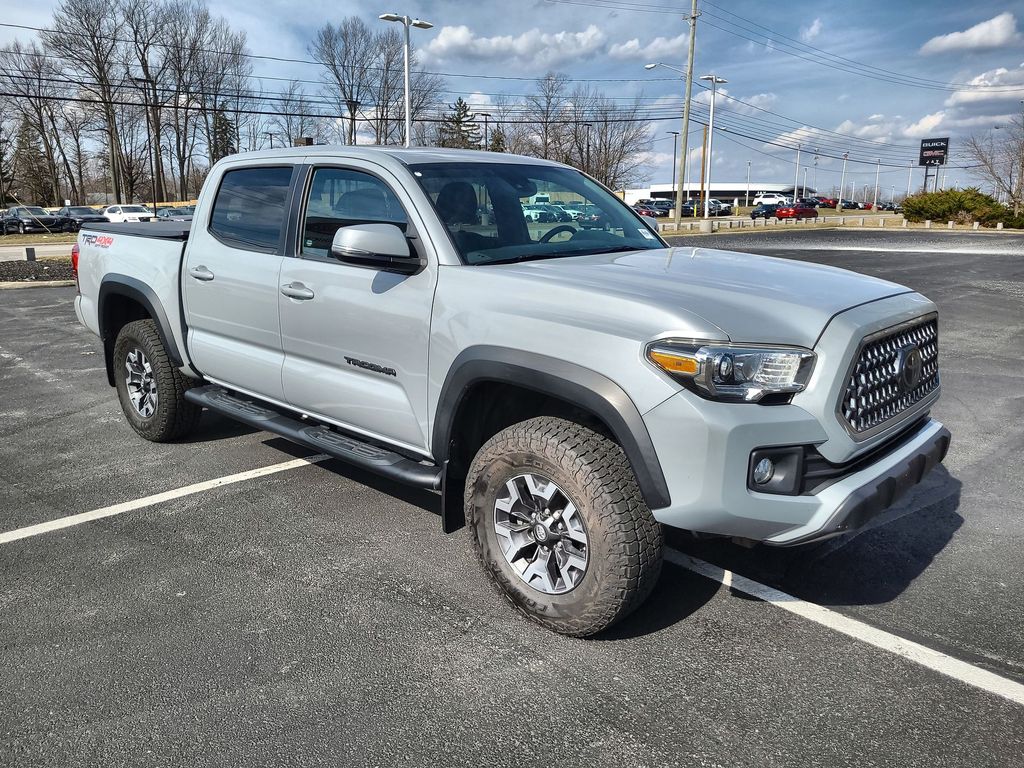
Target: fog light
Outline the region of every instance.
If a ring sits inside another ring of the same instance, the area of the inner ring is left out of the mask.
[[[755,466],[753,472],[753,479],[756,484],[762,485],[770,481],[774,474],[775,470],[775,465],[769,458],[762,458]]]

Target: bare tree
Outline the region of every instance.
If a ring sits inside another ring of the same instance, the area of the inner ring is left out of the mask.
[[[557,157],[564,140],[563,123],[563,111],[565,107],[565,90],[568,79],[566,75],[549,71],[545,76],[537,81],[537,92],[527,97],[527,115],[533,127],[534,154],[545,159]]]
[[[207,9],[195,0],[173,0],[169,10],[176,22],[168,30],[164,48],[166,63],[166,108],[172,140],[169,147],[177,177],[178,199],[189,199],[189,179],[192,174],[202,109],[201,96],[203,77],[201,66],[204,48],[208,41],[212,19]]]
[[[164,47],[171,26],[176,20],[171,14],[174,6],[162,0],[118,0],[117,9],[123,18],[130,44],[128,54],[140,74],[128,73],[129,78],[138,85],[146,104],[146,119],[149,124],[149,136],[155,156],[153,189],[160,200],[166,199],[162,154],[159,149],[162,143],[162,130],[160,89],[170,64],[170,59],[166,54]]]
[[[367,104],[373,94],[372,75],[376,53],[375,49],[376,37],[359,17],[348,17],[336,26],[326,24],[318,30],[309,48],[311,56],[324,67],[324,93],[335,105],[337,114],[348,114],[351,123],[350,134],[354,135],[357,106]]]
[[[1007,199],[1016,217],[1024,207],[1024,108],[1022,112],[1011,120],[1009,125],[1001,126],[998,131],[992,131],[980,136],[972,136],[968,139],[966,149],[968,156],[977,167],[975,172],[993,186],[997,197]]]
[[[103,119],[113,194],[116,202],[123,201],[123,185],[122,170],[124,155],[120,140],[115,103],[124,84],[125,51],[119,34],[121,21],[114,6],[106,0],[63,0],[54,13],[49,30],[40,34],[47,53],[56,55],[66,63],[66,76],[82,90],[94,97]]]
[[[322,138],[320,122],[317,118],[311,116],[314,108],[309,101],[301,84],[294,79],[288,85],[286,89],[280,96],[275,108],[279,115],[272,119],[272,126],[283,136],[286,146],[294,146],[300,138],[308,137],[313,138],[316,143]]]

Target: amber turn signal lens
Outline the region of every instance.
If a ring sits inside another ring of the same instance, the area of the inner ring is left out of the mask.
[[[695,357],[677,353],[670,353],[660,350],[654,349],[649,352],[650,359],[668,372],[673,373],[691,375],[695,375],[699,372],[700,365],[698,361]]]

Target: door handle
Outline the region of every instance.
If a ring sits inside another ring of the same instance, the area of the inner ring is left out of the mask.
[[[214,279],[215,275],[203,265],[198,265],[189,269],[189,274],[194,278],[201,281],[211,281]]]
[[[281,293],[287,297],[299,300],[309,300],[315,297],[314,291],[310,289],[300,282],[295,282],[281,286]]]

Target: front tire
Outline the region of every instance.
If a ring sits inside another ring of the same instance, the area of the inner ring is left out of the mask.
[[[483,445],[471,464],[466,483],[466,512],[475,547],[484,569],[498,588],[522,614],[552,631],[581,638],[601,632],[629,614],[646,599],[661,575],[663,534],[647,506],[622,448],[611,439],[577,423],[554,417],[539,417],[503,429]]]
[[[184,399],[184,393],[193,383],[170,361],[153,321],[146,319],[128,323],[120,331],[115,342],[113,356],[116,387],[122,409],[129,424],[144,439],[155,442],[167,442],[184,436],[196,428],[202,409]]]

